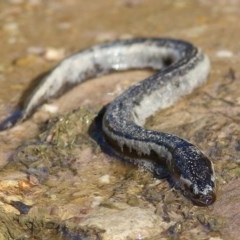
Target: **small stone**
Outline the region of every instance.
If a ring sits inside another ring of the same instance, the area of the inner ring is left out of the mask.
[[[100,183],[109,184],[110,182],[110,176],[108,175],[103,175],[103,176],[99,178]]]
[[[216,56],[220,58],[229,58],[233,57],[233,53],[231,51],[227,50],[220,50],[216,52]]]
[[[52,104],[45,104],[44,103],[43,108],[45,111],[53,114],[58,112],[58,110],[59,110],[57,106]]]
[[[47,48],[47,49],[44,55],[44,58],[49,61],[58,61],[64,58],[65,54],[65,50],[63,48],[59,49],[53,48]]]

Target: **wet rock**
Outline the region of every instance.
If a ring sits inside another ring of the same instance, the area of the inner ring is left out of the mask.
[[[221,232],[222,230],[222,233],[225,238],[234,239],[238,239],[239,237],[240,212],[239,207],[240,196],[240,192],[239,188],[240,180],[239,178],[236,179],[231,181],[227,184],[224,185],[221,190],[218,200],[214,206],[214,214],[218,215],[221,222],[222,221],[223,222]]]

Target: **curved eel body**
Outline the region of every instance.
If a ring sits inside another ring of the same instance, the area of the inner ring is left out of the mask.
[[[171,134],[149,130],[143,127],[146,119],[156,111],[170,106],[184,95],[191,93],[193,89],[204,83],[207,78],[210,68],[209,58],[199,49],[187,42],[179,40],[160,38],[139,38],[130,40],[123,40],[97,45],[68,57],[52,70],[41,82],[27,101],[24,108],[19,112],[15,112],[16,119],[26,119],[41,104],[50,98],[56,97],[60,91],[67,89],[88,79],[116,71],[147,68],[156,69],[156,73],[126,90],[107,107],[102,120],[102,128],[107,142],[124,154],[130,155],[134,153],[136,157],[130,160],[135,164],[142,165],[160,177],[168,175],[173,180],[176,187],[181,189],[183,193],[196,205],[205,206],[212,204],[215,200],[215,177],[212,163],[196,146],[183,139]],[[2,129],[13,125],[13,115],[3,124]]]

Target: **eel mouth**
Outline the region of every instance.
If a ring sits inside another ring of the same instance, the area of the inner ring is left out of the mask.
[[[187,196],[192,202],[194,204],[198,206],[202,206],[205,207],[211,205],[215,202],[216,198],[216,196],[215,192],[212,192],[205,195],[201,194],[200,194],[192,196],[187,195]]]

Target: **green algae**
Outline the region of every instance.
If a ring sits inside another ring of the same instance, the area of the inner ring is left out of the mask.
[[[42,129],[43,131],[37,139],[33,140],[18,148],[12,158],[14,163],[18,163],[18,168],[36,176],[41,183],[45,182],[49,174],[51,174],[61,169],[68,168],[75,174],[75,169],[71,167],[77,156],[76,155],[79,150],[90,146],[95,152],[99,148],[96,143],[92,140],[88,134],[89,126],[95,116],[95,114],[83,108],[79,109],[62,117],[59,117],[49,121]]]

